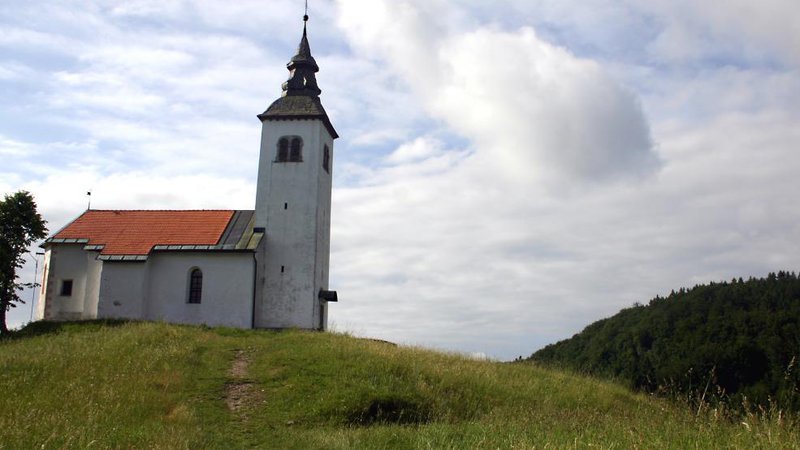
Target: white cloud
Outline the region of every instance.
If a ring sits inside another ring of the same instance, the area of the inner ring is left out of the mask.
[[[14,140],[0,135],[0,156],[3,156],[4,158],[19,157],[26,155],[31,151],[30,144]]]
[[[442,143],[437,140],[425,137],[420,137],[409,143],[402,145],[394,151],[386,158],[387,162],[394,164],[408,163],[428,159],[442,152]]]
[[[436,22],[448,14],[443,3],[375,2],[341,1],[341,22],[351,40],[364,55],[384,60],[400,74],[418,95],[429,111],[475,144],[483,164],[517,180],[546,179],[586,180],[637,177],[652,171],[659,163],[652,150],[648,124],[634,94],[620,86],[595,62],[575,57],[566,50],[543,42],[529,26],[512,32],[485,27],[469,30],[440,30]]]
[[[387,181],[373,186],[336,190],[333,267],[343,302],[336,306],[337,317],[359,317],[362,333],[400,342],[423,343],[464,350],[479,348],[483,339],[503,340],[503,357],[529,353],[536,347],[578,331],[583,325],[638,301],[642,302],[681,286],[751,274],[761,276],[772,270],[796,268],[800,262],[800,216],[792,204],[800,165],[792,150],[800,141],[800,134],[783,117],[738,115],[660,131],[666,163],[656,178],[635,184],[617,184],[556,198],[544,192],[520,191],[498,179],[478,184],[467,164],[436,175],[373,176]],[[396,171],[396,166],[378,171]]]
[[[791,157],[798,138],[792,127],[791,75],[753,70],[710,70],[694,78],[679,70],[675,78],[640,69],[648,104],[661,120],[654,134],[663,166],[658,173],[648,125],[636,96],[610,77],[599,64],[542,41],[530,27],[505,32],[492,25],[439,30],[431,16],[448,23],[450,16],[442,2],[380,2],[342,2],[342,23],[359,52],[385,62],[402,77],[431,114],[470,139],[473,149],[443,171],[427,172],[410,155],[424,154],[425,138],[400,144],[382,169],[357,168],[364,185],[336,191],[333,263],[344,302],[337,306],[344,317],[363,317],[358,329],[387,339],[469,349],[486,340],[502,340],[506,358],[517,348],[521,355],[558,337],[566,337],[588,322],[677,287],[797,266],[797,252],[778,248],[798,235],[794,212],[777,207],[790,199],[768,193],[796,191],[797,158]],[[546,178],[559,171],[561,193],[533,184],[510,183],[509,176]],[[634,182],[601,184],[575,190],[562,181],[633,178]],[[776,232],[767,222],[780,223]]]
[[[678,60],[689,60],[725,57],[760,62],[772,60],[782,61],[796,67],[800,62],[800,30],[796,25],[796,2],[789,0],[769,0],[756,3],[744,0],[709,1],[701,2],[683,0],[649,2],[643,9],[661,18],[664,30],[651,46],[657,56]]]

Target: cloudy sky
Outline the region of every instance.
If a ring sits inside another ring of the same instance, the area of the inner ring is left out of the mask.
[[[342,300],[330,309],[334,329],[399,342],[510,359],[569,336],[624,307],[693,284],[800,269],[800,31],[796,24],[800,9],[795,0],[580,0],[510,0],[487,2],[461,0],[311,0],[309,33],[324,104],[341,137],[335,147],[331,279]],[[253,209],[260,126],[256,117],[278,96],[302,30],[303,0],[84,1],[72,0],[23,2],[0,0],[0,193],[29,189],[53,232],[87,208],[86,191],[91,189],[93,209]],[[26,304],[11,312],[10,325],[27,322],[31,310]],[[21,275],[26,282],[34,277],[32,261]]]

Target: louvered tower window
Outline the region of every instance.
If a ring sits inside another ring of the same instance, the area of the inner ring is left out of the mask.
[[[303,142],[301,137],[297,136],[284,136],[279,139],[277,149],[275,162],[302,162],[302,152]]]
[[[289,157],[289,140],[286,136],[279,139],[278,144],[276,159],[277,162],[286,162]]]
[[[291,140],[290,156],[289,158],[290,162],[302,162],[302,139],[299,137],[293,137]]]

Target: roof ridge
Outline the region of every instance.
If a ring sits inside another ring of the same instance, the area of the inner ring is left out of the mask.
[[[152,212],[219,212],[240,211],[236,209],[90,209],[83,212]]]

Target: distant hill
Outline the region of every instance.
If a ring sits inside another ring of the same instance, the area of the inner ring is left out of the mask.
[[[784,409],[800,410],[800,378],[797,367],[800,359],[800,281],[794,272],[780,272],[761,279],[737,280],[696,286],[690,290],[681,289],[665,298],[657,297],[646,306],[638,305],[621,311],[612,317],[595,322],[571,338],[548,346],[534,353],[529,359],[538,363],[571,369],[579,372],[621,380],[634,388],[652,392],[664,392],[698,398],[716,396],[739,402],[745,397],[751,402],[766,406],[771,400]]]
[[[163,449],[352,449],[635,448],[795,448],[800,439],[800,428],[793,416],[721,417],[706,410],[699,415],[684,405],[635,393],[620,385],[528,365],[473,360],[466,357],[328,333],[295,331],[240,330],[150,323],[90,322],[57,324],[35,322],[10,339],[0,340],[0,449],[122,448]]]

